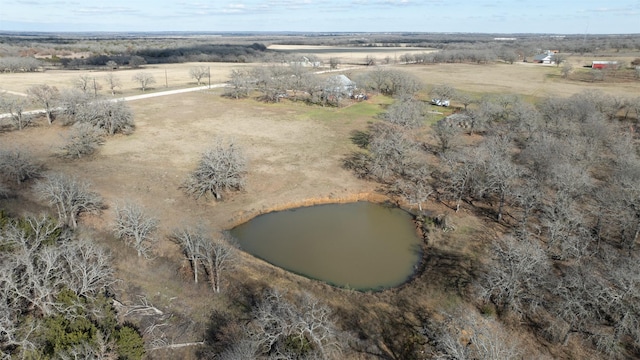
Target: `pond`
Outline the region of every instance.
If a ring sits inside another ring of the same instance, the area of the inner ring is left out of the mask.
[[[276,266],[307,277],[324,281],[333,285],[360,290],[388,288],[399,285],[408,280],[414,272],[421,256],[420,247],[421,242],[418,236],[410,214],[398,208],[366,202],[320,205],[264,214],[232,229],[231,233],[239,242],[241,249]]]

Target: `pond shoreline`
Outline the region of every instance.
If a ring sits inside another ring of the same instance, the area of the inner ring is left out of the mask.
[[[402,288],[410,284],[424,273],[427,255],[428,245],[428,241],[427,237],[428,233],[424,228],[424,214],[416,213],[417,210],[406,207],[396,199],[380,193],[374,192],[363,192],[339,197],[331,197],[312,198],[268,207],[255,211],[244,211],[235,215],[229,222],[231,225],[227,227],[229,231],[250,221],[258,217],[271,213],[323,205],[340,204],[345,204],[359,202],[367,202],[400,209],[409,215],[418,241],[416,244],[419,254],[411,272],[404,281],[392,286],[381,286],[380,288],[356,289],[346,286],[344,286],[303,274],[297,271],[281,267],[281,266],[254,254],[249,251],[249,254],[275,267],[296,275],[306,278],[313,281],[318,281],[340,290],[354,290],[365,293],[368,292],[385,292]]]
[[[381,203],[390,202],[399,207],[396,201],[385,195],[373,192],[365,192],[361,193],[357,193],[345,196],[335,197],[330,196],[326,197],[310,198],[303,200],[284,203],[275,205],[258,210],[252,211],[244,211],[236,213],[229,221],[225,229],[229,230],[237,226],[247,222],[258,216],[274,212],[318,205],[331,204],[340,204],[364,201],[381,204]]]

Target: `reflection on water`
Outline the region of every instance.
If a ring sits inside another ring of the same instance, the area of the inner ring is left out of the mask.
[[[242,249],[273,264],[293,272],[340,286],[363,290],[390,287],[401,284],[410,277],[420,257],[420,240],[417,235],[410,215],[403,210],[366,202],[321,205],[265,214],[235,228],[230,233],[238,239]]]

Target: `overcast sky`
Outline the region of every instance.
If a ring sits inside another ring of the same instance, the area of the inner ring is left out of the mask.
[[[0,30],[31,31],[284,31],[319,32],[463,32],[494,33],[554,33],[583,34],[640,33],[640,0],[513,0],[509,1],[491,0],[238,0],[231,1],[215,0],[174,1],[169,0],[0,0]]]

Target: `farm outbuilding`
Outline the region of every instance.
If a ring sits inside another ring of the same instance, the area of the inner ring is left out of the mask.
[[[312,67],[316,68],[320,66],[322,64],[318,61],[311,61],[308,57],[304,56],[298,61],[293,61],[289,63],[292,66]]]
[[[618,66],[618,62],[616,61],[592,61],[592,68],[595,69],[599,69],[612,68]]]
[[[536,55],[533,58],[533,62],[536,63],[549,64],[553,64],[555,61],[554,56],[555,54],[552,50],[548,50],[544,52],[544,53]]]
[[[343,74],[340,74],[329,78],[328,84],[333,87],[332,91],[335,92],[344,94],[349,97],[353,96],[354,91],[357,90],[356,83]]]

